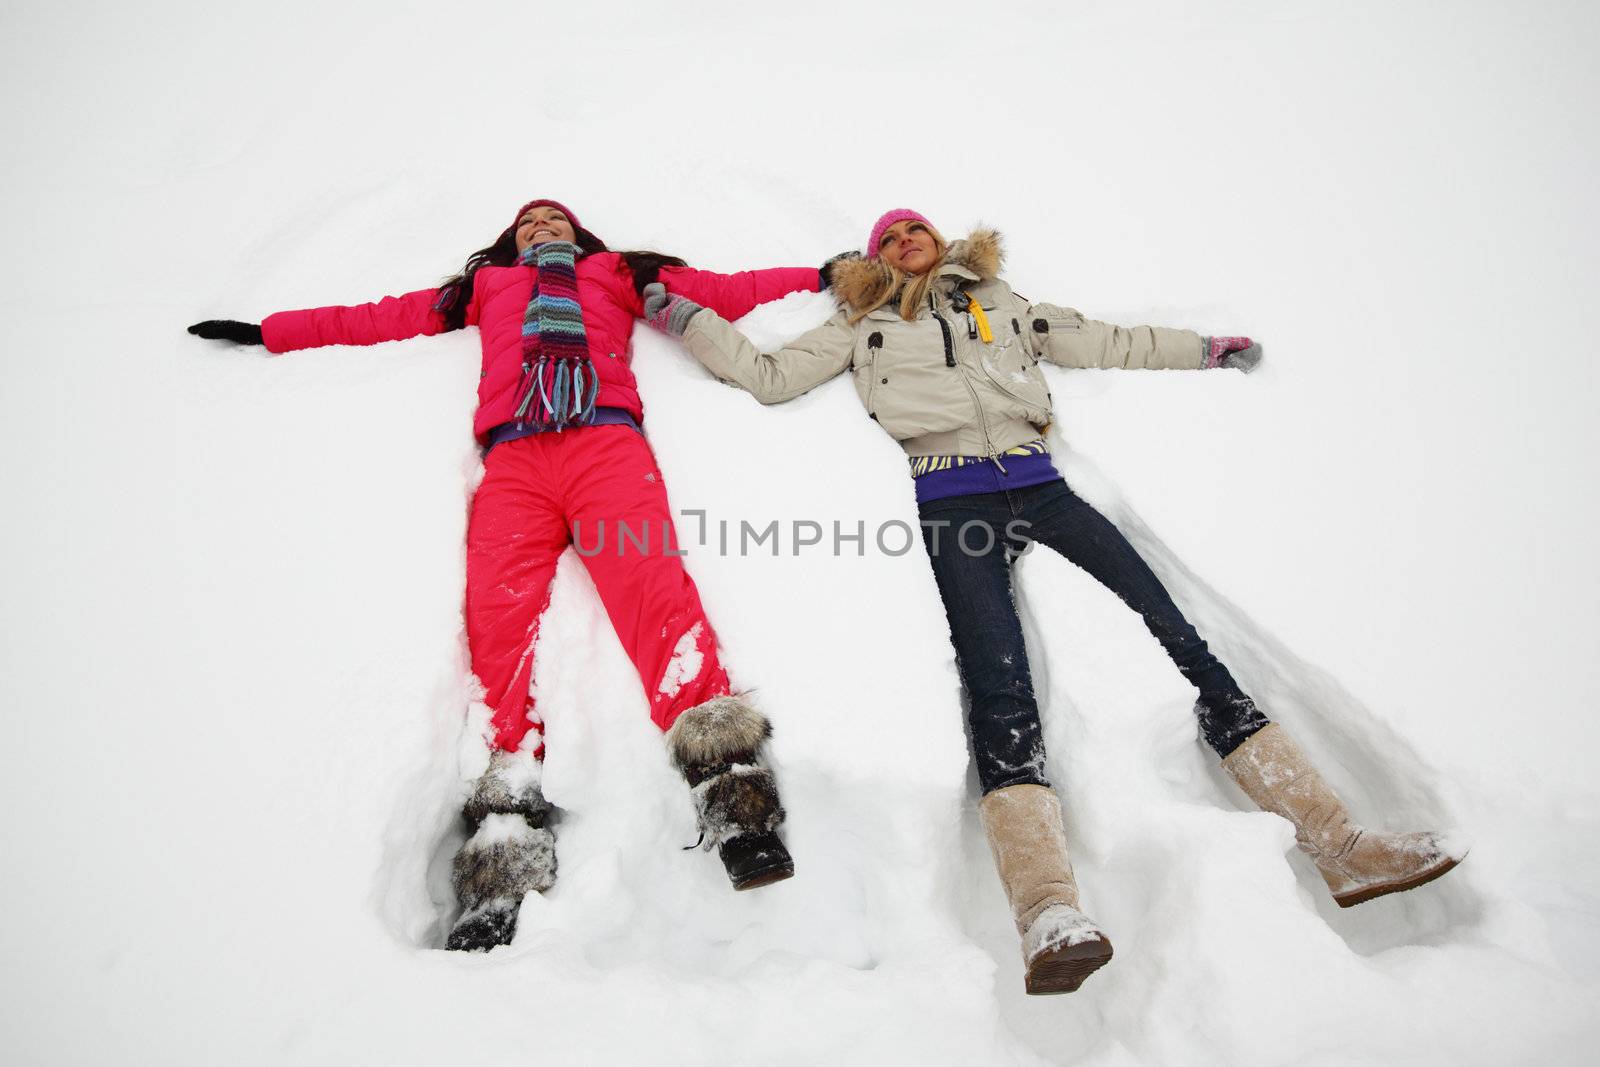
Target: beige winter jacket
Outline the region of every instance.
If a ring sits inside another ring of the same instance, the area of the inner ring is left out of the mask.
[[[692,317],[683,338],[688,348],[716,377],[744,388],[768,405],[792,399],[849,368],[866,411],[912,456],[945,455],[993,456],[1038,437],[1053,420],[1050,394],[1038,364],[1042,358],[1066,367],[1199,369],[1205,362],[1204,343],[1197,333],[1157,327],[1118,327],[1087,319],[1075,310],[1045,303],[1029,304],[998,277],[1003,254],[997,232],[982,229],[953,244],[929,290],[928,304],[912,322],[901,319],[896,299],[851,325],[848,317],[883,266],[875,260],[847,261],[835,268],[833,290],[844,307],[830,320],[774,353],[762,353],[715,312],[704,310]],[[976,299],[984,320],[967,308]]]

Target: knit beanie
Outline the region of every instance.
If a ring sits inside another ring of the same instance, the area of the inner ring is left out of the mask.
[[[866,258],[870,260],[878,256],[880,242],[885,231],[898,222],[908,220],[919,221],[937,234],[936,228],[926,217],[916,211],[902,208],[891,210],[882,215],[872,227],[866,249]]]
[[[552,207],[562,212],[575,231],[582,229],[581,224],[577,216],[561,202],[551,199],[536,199],[527,203],[517,210],[510,228],[515,230],[517,224],[525,213],[536,207],[545,206]]]

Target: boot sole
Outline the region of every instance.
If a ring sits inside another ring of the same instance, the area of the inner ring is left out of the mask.
[[[1444,861],[1439,865],[1403,881],[1365,887],[1350,893],[1334,896],[1335,902],[1342,908],[1349,908],[1376,898],[1417,888],[1440,877],[1455,867],[1461,859],[1447,856]]]
[[[759,888],[792,878],[794,874],[794,868],[791,863],[755,873],[742,881],[734,884],[734,889],[741,892]]]
[[[1025,978],[1027,995],[1054,995],[1075,992],[1090,975],[1111,960],[1113,953],[1111,943],[1103,938],[1095,938],[1075,944],[1065,945],[1042,954],[1029,965]]]

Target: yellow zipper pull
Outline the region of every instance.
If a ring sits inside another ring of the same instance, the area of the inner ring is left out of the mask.
[[[977,322],[979,335],[985,344],[993,344],[993,334],[986,316],[978,300],[969,295],[968,311]]]

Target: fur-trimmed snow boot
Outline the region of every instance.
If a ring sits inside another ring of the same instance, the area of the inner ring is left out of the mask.
[[[1022,941],[1026,993],[1033,995],[1070,993],[1078,989],[1087,977],[1110,960],[1114,951],[1106,935],[1079,908],[1079,892],[1069,860],[1061,804],[1053,789],[1035,784],[1020,784],[991,791],[980,799],[980,817]]]
[[[1349,907],[1383,895],[1412,889],[1445,874],[1463,858],[1466,852],[1438,832],[1393,833],[1369,830],[1353,822],[1346,808],[1299,747],[1276,722],[1256,732],[1223,760],[1223,767],[1250,799],[1263,809],[1287,818],[1295,827],[1297,846],[1311,857],[1340,907]]]
[[[667,742],[674,762],[692,789],[704,849],[717,847],[735,890],[749,890],[789,878],[793,876],[793,862],[777,831],[785,816],[771,770],[765,764],[760,750],[772,731],[768,720],[740,697],[726,695],[696,706],[681,714],[667,734]]]
[[[512,942],[522,901],[528,892],[543,891],[553,884],[556,871],[554,836],[545,826],[550,807],[540,789],[541,764],[528,752],[511,752],[495,749],[463,812],[474,832],[454,857],[453,884],[462,912],[447,940],[448,950],[483,951]]]

